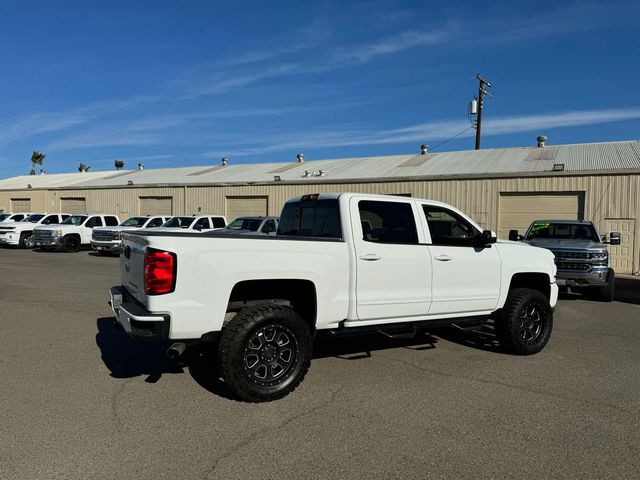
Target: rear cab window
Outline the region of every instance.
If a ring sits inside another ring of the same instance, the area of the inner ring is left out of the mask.
[[[278,236],[312,237],[319,238],[342,239],[342,231],[338,198],[321,198],[317,195],[305,195],[299,200],[287,202],[282,211],[277,231]]]
[[[412,206],[410,203],[375,200],[360,200],[358,203],[358,209],[362,228],[363,240],[367,242],[391,244],[419,244],[418,234]]]

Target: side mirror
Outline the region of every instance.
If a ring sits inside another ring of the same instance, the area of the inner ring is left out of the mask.
[[[611,232],[609,236],[609,242],[607,242],[611,245],[620,245],[621,241],[620,233],[618,232]]]
[[[497,239],[496,232],[489,230],[483,230],[483,232],[476,236],[476,245],[481,246],[486,246],[493,243],[496,243]]]
[[[510,229],[512,230],[509,230],[509,240],[512,241],[517,241],[522,240],[523,237],[520,235],[519,234],[518,230],[514,229]]]

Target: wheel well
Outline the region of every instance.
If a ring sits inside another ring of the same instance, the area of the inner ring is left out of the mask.
[[[543,273],[517,273],[512,277],[509,289],[510,290],[517,288],[528,288],[537,290],[543,293],[548,300],[550,297],[550,281],[548,275]]]
[[[80,235],[77,233],[70,233],[65,235],[64,235],[63,239],[70,237],[78,237],[76,238],[80,239]]]
[[[292,279],[265,279],[242,281],[235,285],[231,293],[227,310],[229,312],[236,311],[244,307],[244,301],[248,304],[263,303],[284,303],[290,305],[304,320],[312,328],[316,325],[317,299],[315,285],[310,280]]]

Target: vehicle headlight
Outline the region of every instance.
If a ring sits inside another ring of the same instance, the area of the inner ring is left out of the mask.
[[[62,230],[54,230],[53,233],[52,237],[62,237],[63,235],[63,234]]]
[[[116,239],[118,240],[122,240],[122,236],[123,232],[122,231],[118,231],[116,234]]]
[[[596,260],[607,260],[608,258],[608,252],[604,251],[605,252],[594,252],[590,254],[590,258]]]

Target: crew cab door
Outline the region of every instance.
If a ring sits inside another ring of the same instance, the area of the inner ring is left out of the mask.
[[[356,310],[358,319],[362,321],[380,319],[423,317],[427,314],[431,300],[431,260],[428,247],[424,243],[424,232],[416,223],[416,204],[411,200],[372,200],[365,197],[353,197],[350,201],[350,214],[355,253],[356,293]]]
[[[427,225],[431,240],[429,248],[433,262],[433,299],[429,315],[476,312],[492,310],[497,306],[500,289],[501,269],[501,260],[495,245],[480,247],[475,244],[474,237],[478,232],[474,226],[458,213],[445,207],[421,204],[422,221]]]

